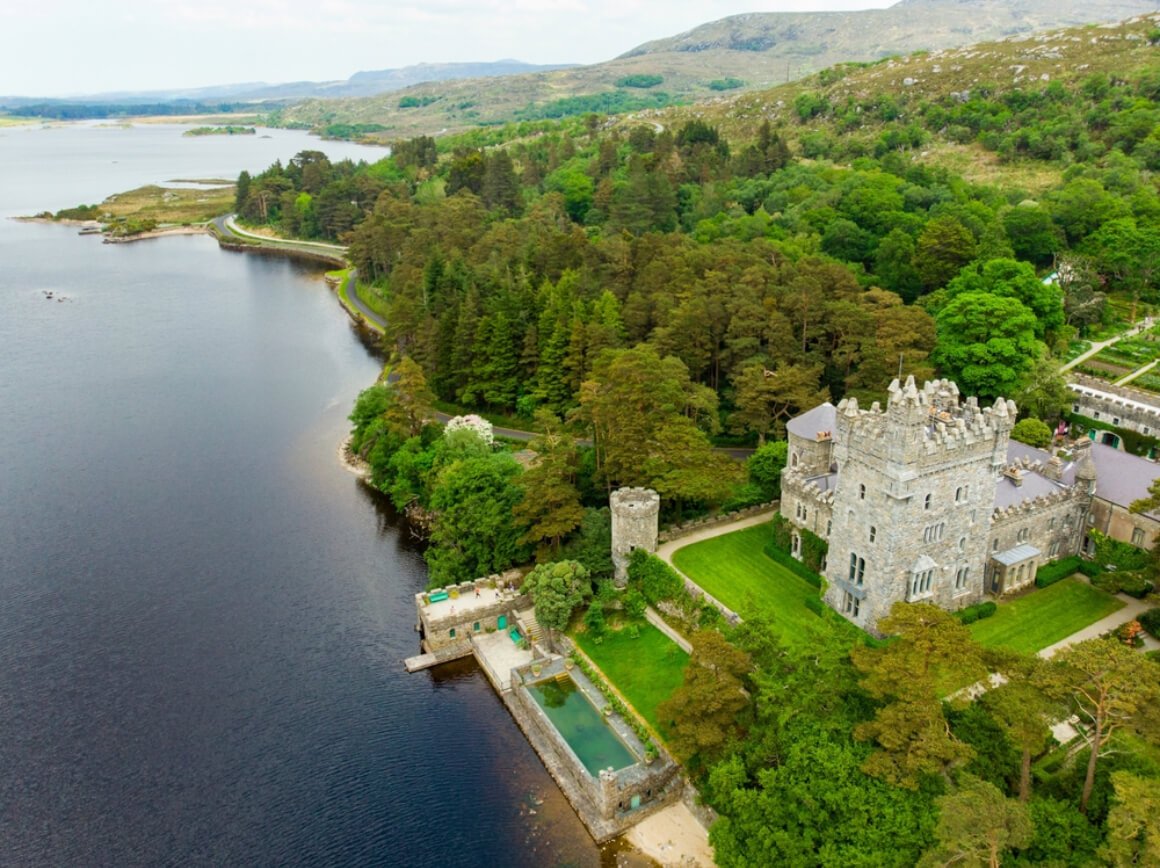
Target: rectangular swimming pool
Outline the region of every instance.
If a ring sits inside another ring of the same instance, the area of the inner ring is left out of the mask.
[[[601,770],[608,768],[619,769],[635,764],[637,759],[612,730],[597,710],[581,691],[570,676],[557,680],[547,680],[530,685],[526,688],[590,774],[596,777]]]

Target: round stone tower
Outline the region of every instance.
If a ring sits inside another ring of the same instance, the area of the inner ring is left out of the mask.
[[[612,558],[615,570],[614,579],[617,586],[624,587],[627,582],[627,570],[630,554],[634,549],[642,548],[651,553],[656,551],[658,542],[660,496],[650,489],[636,487],[618,489],[610,496]]]

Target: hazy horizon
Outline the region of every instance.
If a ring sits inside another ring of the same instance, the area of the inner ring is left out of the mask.
[[[0,58],[0,95],[54,98],[104,93],[186,89],[241,83],[344,80],[358,71],[404,67],[420,63],[484,62],[510,58],[536,64],[596,63],[610,59],[648,41],[664,38],[730,15],[758,12],[842,11],[890,7],[898,0],[777,0],[747,4],[738,0],[675,0],[665,3],[635,0],[404,0],[388,5],[362,0],[250,0],[242,5],[219,0],[177,0],[156,4],[127,3],[121,0],[43,0],[38,4],[0,5],[0,29],[7,34]]]

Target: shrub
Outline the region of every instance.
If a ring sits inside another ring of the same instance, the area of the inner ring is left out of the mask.
[[[640,629],[639,625],[634,623],[629,625],[626,629],[626,632],[630,639],[638,639],[640,635]]]
[[[825,617],[826,607],[820,595],[810,595],[805,598],[805,604],[808,609],[820,617]]]
[[[1139,616],[1138,620],[1143,628],[1154,637],[1160,638],[1160,608],[1153,608],[1146,611]]]
[[[1072,575],[1077,572],[1082,571],[1082,560],[1077,556],[1069,556],[1041,566],[1037,571],[1035,582],[1036,586],[1040,588],[1046,587]]]
[[[1032,417],[1018,421],[1011,432],[1010,438],[1037,448],[1046,448],[1052,441],[1053,431],[1045,422]]]
[[[769,542],[763,549],[764,553],[776,562],[785,567],[815,587],[820,589],[822,585],[821,576],[804,565],[789,554]]]
[[[698,626],[701,628],[711,628],[715,626],[722,620],[723,616],[719,609],[715,606],[709,603],[704,603],[699,610],[698,619]]]
[[[1153,583],[1145,578],[1141,573],[1132,571],[1116,571],[1102,573],[1092,580],[1092,585],[1111,594],[1122,593],[1140,599],[1147,595],[1153,588]]]
[[[980,603],[969,606],[956,612],[955,615],[965,626],[987,618],[993,615],[997,610],[997,604],[992,601],[985,601]]]
[[[654,74],[632,74],[618,79],[615,83],[617,87],[627,87],[645,89],[657,86],[663,82],[663,76]]]
[[[597,643],[601,642],[607,631],[607,626],[604,615],[603,607],[597,603],[593,603],[589,608],[583,620],[588,632]]]
[[[640,591],[635,588],[629,588],[624,595],[624,609],[629,618],[636,619],[643,617],[648,604],[648,602]]]
[[[684,591],[684,583],[678,574],[664,562],[642,549],[636,549],[631,553],[628,569],[628,579],[630,586],[638,587],[644,598],[654,605],[660,601],[674,599]]]

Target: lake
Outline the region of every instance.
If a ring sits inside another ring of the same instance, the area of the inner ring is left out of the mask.
[[[382,362],[372,340],[354,328],[316,271],[278,259],[227,252],[203,235],[107,246],[70,228],[0,219],[0,769],[0,863],[23,865],[366,865],[515,866],[616,864],[619,844],[596,848],[483,676],[470,661],[407,676],[400,661],[418,650],[413,597],[427,582],[424,561],[385,502],[342,467],[336,454],[354,398],[378,373]],[[48,128],[0,128],[0,218],[92,202],[141,184],[256,172],[303,149],[375,160],[380,152],[276,130],[269,136],[183,138],[174,124],[127,128],[85,124]]]

